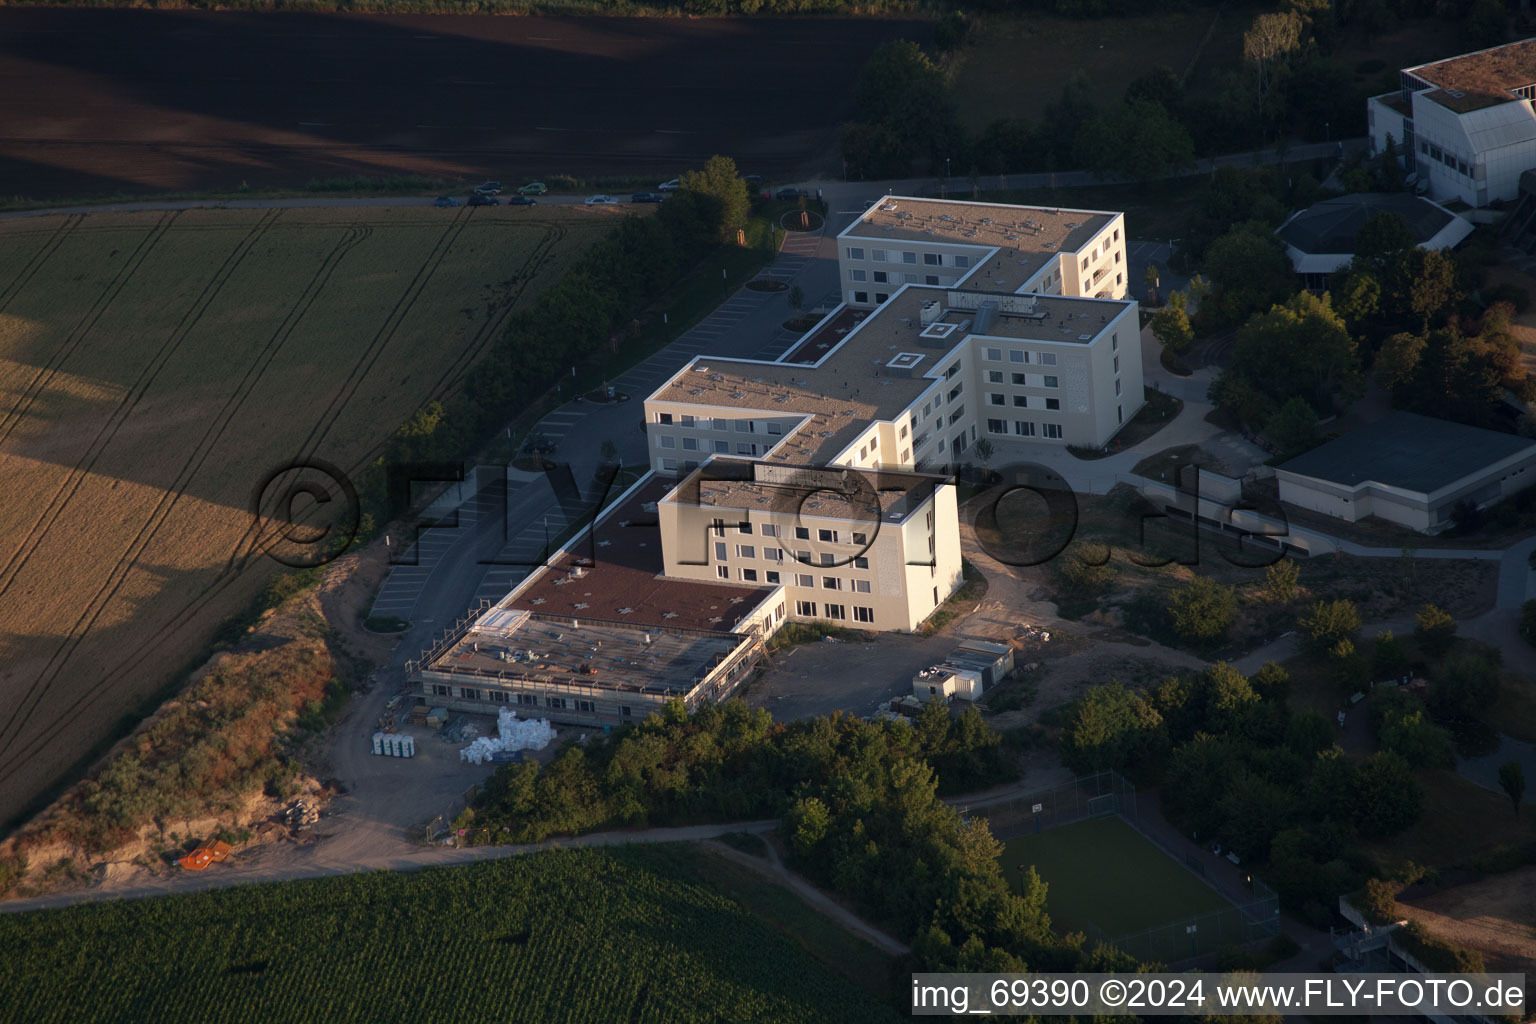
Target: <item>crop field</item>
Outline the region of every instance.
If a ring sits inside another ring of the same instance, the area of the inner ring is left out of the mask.
[[[802,1022],[896,1022],[890,1005],[859,989],[720,889],[700,882],[703,853],[680,845],[563,851],[408,874],[382,873],[240,887],[206,893],[0,916],[0,996],[13,1018],[37,1024],[183,1020],[220,1024],[321,1021],[373,1023],[459,1019],[558,1022]]]
[[[1120,818],[1113,816],[1062,826],[1007,841],[1002,858],[1006,876],[1017,885],[1023,869],[1032,864],[1048,886],[1047,908],[1057,932],[1080,931],[1113,939],[1197,915],[1228,911],[1237,915],[1236,908]],[[1156,959],[1175,960],[1189,953],[1180,927],[1177,947],[1150,951]],[[1149,951],[1134,949],[1133,954],[1146,957]]]
[[[311,179],[412,174],[443,179],[535,180],[556,174],[672,177],[720,152],[733,157],[744,172],[789,178],[832,149],[858,69],[883,40],[929,38],[932,23],[879,18],[635,18],[168,10],[15,8],[0,6],[0,123],[0,196],[55,197],[300,186]]]
[[[0,822],[12,816],[205,648],[217,624],[248,605],[279,564],[264,555],[273,541],[271,521],[253,516],[254,494],[266,515],[274,511],[266,478],[298,460],[322,460],[351,475],[418,407],[448,392],[496,336],[511,310],[554,280],[571,257],[612,225],[615,211],[513,208],[211,211],[37,217],[0,223],[0,480],[0,809]]]

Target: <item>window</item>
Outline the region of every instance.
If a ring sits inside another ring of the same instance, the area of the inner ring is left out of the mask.
[[[796,552],[796,560],[802,564],[811,564],[811,552],[802,550]]]
[[[1047,411],[1060,411],[1060,400],[1055,398],[1048,398],[1044,400]]]
[[[1001,419],[987,419],[987,426],[988,432],[996,434],[1006,433],[1006,422]]]
[[[863,579],[851,580],[852,591],[859,593],[871,593],[871,581]]]
[[[1028,352],[1023,350],[1009,350],[1009,358],[1010,362],[1019,363],[1028,363]]]
[[[1117,274],[1116,282],[1117,286],[1123,284],[1123,274]]]
[[[988,371],[988,383],[1003,383],[1003,375],[1002,371]]]
[[[854,606],[853,611],[853,616],[855,621],[865,623],[873,623],[874,617],[872,608],[860,606]]]
[[[1000,393],[988,393],[989,404],[996,406],[1002,406],[1006,404],[1005,396]]]
[[[736,454],[743,456],[753,456],[757,455],[757,445],[750,443],[741,442],[736,445]]]
[[[753,534],[753,525],[748,521],[740,521],[737,525],[737,529],[739,533],[747,535]]]
[[[866,546],[868,542],[867,539],[867,534],[862,532],[852,532],[852,544],[859,546]]]
[[[717,566],[717,576],[721,579],[730,580],[730,570],[728,566],[720,565],[722,566]]]
[[[797,586],[809,588],[815,586],[814,576],[810,574],[796,574],[795,578]]]
[[[1086,272],[1089,262],[1089,258],[1085,256],[1081,261],[1081,269]]]
[[[714,546],[715,548],[715,557],[717,561],[726,561],[728,558],[728,552],[727,545],[723,542],[716,542]]]
[[[875,262],[887,262],[887,254],[886,250],[880,249],[871,249],[871,259]]]
[[[1014,421],[1014,432],[1017,436],[1030,437],[1035,436],[1035,423],[1027,421]]]
[[[775,421],[771,421],[766,424],[767,433],[772,436],[782,436],[783,430],[783,425]]]
[[[923,253],[923,260],[924,264],[930,266],[938,266],[942,265],[942,260],[940,254],[934,253]]]
[[[915,252],[902,252],[902,262],[905,264],[916,264],[917,261]]]
[[[1044,438],[1061,439],[1062,435],[1062,425],[1047,423],[1042,425]]]
[[[952,402],[963,393],[963,382],[957,384],[947,393],[948,400]]]
[[[1011,373],[1011,383],[1016,386],[1025,386],[1027,383],[1027,376],[1023,373]]]
[[[734,428],[736,432],[740,432],[755,433],[755,422],[751,420],[740,420],[735,422]]]
[[[1122,385],[1121,381],[1118,379],[1116,379],[1115,384],[1115,393],[1117,397],[1121,395]]]
[[[728,454],[730,449],[729,442],[722,440],[715,440],[713,443],[713,449],[715,453]]]
[[[758,582],[758,570],[750,568],[745,568],[740,570],[741,580],[748,582]]]
[[[756,548],[752,545],[737,545],[737,553],[738,557],[747,558],[756,558]]]
[[[766,583],[776,585],[781,582],[779,571],[770,570],[765,572]]]
[[[948,422],[949,425],[953,425],[963,417],[964,413],[964,406],[962,406],[950,415]]]
[[[915,273],[903,273],[902,277],[903,283],[909,284],[916,283],[917,277]]]
[[[1043,352],[1038,354],[1037,362],[1043,365],[1053,366],[1057,364],[1057,357],[1055,353]]]
[[[577,712],[594,713],[594,701],[578,699],[575,702],[575,708]]]
[[[680,425],[687,427],[692,427],[696,425],[696,421],[694,416],[689,414],[681,414],[680,419]]]
[[[508,694],[502,691],[488,691],[488,696],[491,701],[497,703],[508,703]]]
[[[777,527],[773,524],[762,524],[761,531],[763,537],[774,537],[778,535]]]
[[[932,286],[939,284],[939,279],[937,275],[928,274],[930,275],[925,275],[925,284]]]
[[[521,693],[516,695],[516,703],[520,705],[532,706],[537,704],[537,697],[532,694]]]
[[[1002,361],[1002,350],[997,348],[986,348],[984,351],[984,358],[989,361]]]
[[[567,699],[562,697],[547,697],[546,702],[547,706],[553,709],[559,709],[564,710],[567,706]]]
[[[836,531],[828,529],[818,529],[818,540],[825,542],[837,542],[838,538]]]
[[[691,436],[682,438],[682,449],[690,451],[697,451],[699,447],[697,438]]]
[[[849,247],[847,250],[847,255],[849,259],[858,260],[863,260],[865,257],[864,249],[860,247]]]
[[[677,440],[674,436],[668,435],[660,435],[657,440],[659,448],[666,449],[675,449]]]
[[[1117,354],[1113,359],[1113,371],[1118,374],[1120,369],[1119,360]]]
[[[888,275],[886,271],[877,270],[873,272],[873,281],[876,283],[888,283]]]
[[[662,465],[663,472],[674,472],[677,468],[677,460],[668,458],[661,459]]]
[[[869,566],[868,558],[864,556],[855,556],[853,560],[853,566],[857,569],[867,570]]]
[[[827,576],[822,578],[822,588],[832,590],[842,590],[841,582],[839,577]]]
[[[1115,229],[1112,236],[1114,241],[1118,242],[1120,237],[1120,233],[1119,229]]]
[[[878,435],[870,437],[869,447],[872,452],[878,448]]]
[[[849,277],[851,281],[858,282],[863,282],[867,280],[866,270],[855,268],[849,270]]]
[[[868,304],[868,293],[864,291],[855,291],[853,294],[853,302],[860,304]]]
[[[889,293],[875,293],[875,302],[878,304],[883,303],[889,299]]]
[[[1117,423],[1123,423],[1123,407],[1117,406]]]
[[[433,684],[433,694],[436,696],[451,696],[451,689],[449,686],[441,684]]]
[[[832,566],[835,561],[835,554],[828,552],[820,553],[820,564],[823,566]]]
[[[460,694],[461,698],[467,700],[478,700],[480,696],[479,690],[474,688],[460,687]]]
[[[859,459],[861,462],[867,458],[868,454],[868,450],[867,446],[861,446],[859,453]]]
[[[969,257],[965,255],[956,255],[954,258],[954,265],[959,268],[968,268],[970,265]]]
[[[1118,333],[1114,333],[1112,336],[1112,351],[1117,352],[1118,350]]]
[[[910,462],[911,453],[910,449],[903,449],[899,460],[901,464],[906,464]]]
[[[712,418],[710,422],[711,429],[718,431],[724,431],[729,428],[729,424],[727,420],[720,418]]]
[[[1043,386],[1046,388],[1057,388],[1059,385],[1058,376],[1046,375],[1043,379]]]
[[[1012,405],[1017,408],[1028,408],[1028,397],[1024,395],[1013,395]]]
[[[775,547],[765,547],[763,551],[763,557],[767,560],[775,562],[783,562],[783,552],[781,548]]]
[[[660,424],[671,424],[673,421],[673,417],[671,413],[662,412],[657,414],[657,422]]]
[[[796,614],[801,616],[810,617],[815,617],[817,613],[817,606],[815,602],[807,601],[796,601]]]

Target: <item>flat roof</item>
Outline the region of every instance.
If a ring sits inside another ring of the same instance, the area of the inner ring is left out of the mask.
[[[654,505],[673,488],[672,481],[652,476],[633,490],[627,498],[606,510],[594,525],[591,537],[582,536],[567,546],[573,549],[537,571],[496,607],[508,609],[666,629],[681,628],[728,632],[772,594],[774,588],[665,577],[661,533]]]
[[[1286,243],[1305,253],[1353,254],[1357,233],[1371,217],[1380,212],[1401,215],[1407,223],[1415,245],[1424,245],[1455,219],[1454,215],[1429,199],[1407,193],[1366,193],[1347,195],[1321,201],[1292,216],[1276,232]]]
[[[1373,482],[1428,495],[1525,450],[1536,448],[1536,441],[1518,436],[1395,410],[1383,418],[1326,443],[1277,467],[1282,471],[1347,486]]]
[[[663,500],[727,509],[741,509],[858,521],[898,523],[926,504],[938,486],[949,481],[947,476],[894,470],[876,470],[848,467],[788,470],[752,460],[716,458],[688,474]]]
[[[1536,37],[1425,64],[1404,70],[1439,88],[1427,93],[1428,97],[1457,112],[1465,112],[1519,99],[1510,90],[1536,83]]]
[[[877,420],[893,420],[933,385],[937,368],[973,333],[979,305],[990,302],[1000,309],[983,336],[1051,345],[1081,345],[1092,341],[1131,301],[993,292],[935,286],[905,285],[886,302],[846,328],[836,316],[790,351],[801,358],[820,350],[818,363],[697,358],[651,396],[654,401],[749,411],[770,416],[808,416],[798,430],[789,430],[767,460],[799,464],[830,460]],[[924,322],[924,306],[935,301],[939,311]],[[1008,311],[1028,305],[1033,309],[1027,316]]]
[[[589,687],[598,690],[685,694],[750,638],[733,634],[682,633],[603,623],[593,623],[518,612],[485,617],[425,668],[429,671],[464,674],[480,679],[550,685]]]
[[[973,246],[995,247],[999,250],[989,263],[977,267],[970,275],[978,286],[1016,291],[1060,253],[1077,253],[1117,217],[1118,213],[889,195],[871,206],[860,218],[842,232],[839,238],[860,238],[876,243],[883,238],[914,242],[930,241]]]

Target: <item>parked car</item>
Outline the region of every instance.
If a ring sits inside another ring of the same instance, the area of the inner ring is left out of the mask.
[[[461,205],[457,199],[447,196],[440,196],[435,199],[433,204],[435,207],[444,208],[457,207]]]
[[[479,194],[492,196],[497,195],[501,192],[502,187],[500,181],[486,181],[474,189],[475,193]]]
[[[753,174],[743,175],[743,180],[749,188],[755,191],[761,187],[763,183],[763,179],[761,175]]]
[[[528,196],[538,196],[546,194],[548,190],[547,186],[541,182],[533,182],[520,187],[517,190],[518,194]]]
[[[603,194],[598,194],[587,197],[585,201],[585,205],[601,205],[614,204],[615,200],[608,196]]]
[[[810,193],[797,187],[791,186],[785,186],[778,189],[775,194],[775,197],[780,200],[791,200],[803,197],[809,197]]]
[[[674,178],[659,185],[657,191],[664,194],[674,192],[681,188],[680,178]]]
[[[665,198],[661,193],[645,192],[637,192],[632,195],[631,200],[632,203],[661,203]]]
[[[478,192],[468,196],[467,205],[472,207],[483,206],[492,206],[499,205],[499,201],[495,196],[479,193]]]
[[[505,201],[507,205],[536,205],[536,201],[531,197],[526,195],[516,194],[508,197]]]

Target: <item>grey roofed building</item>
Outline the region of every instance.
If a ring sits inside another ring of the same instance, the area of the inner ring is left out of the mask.
[[[1474,230],[1472,224],[1429,199],[1405,193],[1359,193],[1322,201],[1292,215],[1276,232],[1285,244],[1294,269],[1301,274],[1329,274],[1347,266],[1354,254],[1356,237],[1368,219],[1378,213],[1395,213],[1405,217],[1416,246],[1429,249],[1448,249],[1458,244]]]
[[[1536,481],[1536,440],[1396,410],[1376,422],[1361,427],[1276,467],[1282,501],[1352,521],[1375,516],[1424,532],[1435,532],[1448,526],[1452,509],[1463,501],[1485,507]]]

